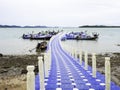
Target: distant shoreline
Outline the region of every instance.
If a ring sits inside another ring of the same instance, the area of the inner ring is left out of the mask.
[[[120,28],[120,26],[105,26],[99,25],[101,26],[97,25],[92,26],[86,25],[84,26],[79,26],[79,28]]]
[[[62,26],[41,26],[39,25],[35,26],[31,26],[27,25],[29,26],[25,26],[11,25],[0,25],[0,28],[58,28]],[[98,25],[82,25],[84,26],[73,27],[76,28],[120,28],[120,26],[112,26]],[[74,28],[71,26],[69,27],[61,27],[64,28]]]
[[[11,25],[0,25],[0,28],[57,28],[59,27],[55,27],[45,26],[23,26]]]

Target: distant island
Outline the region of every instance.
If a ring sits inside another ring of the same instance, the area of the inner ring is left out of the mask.
[[[30,26],[32,25],[25,26],[11,25],[0,25],[0,28],[58,28],[59,26],[53,26],[55,27],[49,26],[40,26],[42,25]],[[98,25],[84,25],[82,26],[78,26],[78,28],[120,28],[120,26],[112,26]],[[74,28],[72,27],[62,27],[65,28]],[[60,27],[61,27],[62,26],[60,26]],[[76,26],[76,28],[77,28],[77,27]]]
[[[51,28],[47,26],[23,26],[11,25],[0,25],[0,28]]]
[[[83,26],[79,26],[79,28],[120,28],[120,26],[111,26],[99,25],[85,25]]]

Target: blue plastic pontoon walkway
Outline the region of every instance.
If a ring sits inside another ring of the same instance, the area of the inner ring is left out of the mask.
[[[57,90],[58,88],[62,88],[58,90],[75,90],[73,89],[78,90],[76,89],[81,90],[105,90],[105,79],[104,75],[103,75],[98,72],[97,73],[97,78],[93,78],[92,75],[92,70],[90,66],[89,65],[89,69],[87,71],[79,64],[78,60],[77,60],[74,58],[69,54],[63,50],[60,44],[59,37],[59,35],[58,35],[52,40],[51,44],[51,48],[52,54],[51,53],[52,58],[50,59],[52,59],[50,74],[47,81],[45,81],[46,84],[45,89],[48,90]],[[119,87],[112,82],[111,83],[111,90],[120,90],[120,87]],[[39,90],[40,86],[39,88],[39,77],[37,74],[36,79],[36,90]]]

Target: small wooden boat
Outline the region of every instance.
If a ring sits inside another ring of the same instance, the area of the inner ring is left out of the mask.
[[[47,42],[45,41],[38,43],[36,47],[36,52],[45,51],[47,48]]]

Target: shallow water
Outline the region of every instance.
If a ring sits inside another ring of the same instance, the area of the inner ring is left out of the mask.
[[[86,31],[87,29],[87,33],[89,33],[96,32],[100,34],[99,39],[96,41],[80,41],[72,40],[62,41],[63,46],[68,49],[71,50],[73,49],[71,48],[77,49],[78,51],[82,50],[83,51],[87,51],[91,53],[93,52],[97,53],[114,52],[120,52],[120,47],[116,45],[116,44],[120,43],[120,28],[0,28],[0,53],[7,54],[34,54],[36,53],[34,49],[32,52],[30,52],[28,51],[34,48],[35,48],[38,42],[41,42],[41,40],[33,41],[35,40],[24,40],[20,37],[24,34],[22,33],[28,34],[26,33],[31,33],[33,30],[35,34],[41,31],[50,30],[50,31],[55,30],[63,30],[64,32],[75,31]]]

